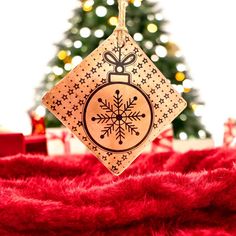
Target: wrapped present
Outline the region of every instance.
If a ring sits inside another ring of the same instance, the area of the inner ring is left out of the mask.
[[[0,133],[0,157],[14,155],[20,153],[25,153],[25,147],[24,138],[23,134],[19,133]]]
[[[170,125],[163,131],[159,134],[159,135],[152,143],[151,151],[154,152],[166,152],[173,151],[173,130],[172,125]]]
[[[31,135],[29,136],[25,136],[25,147],[26,153],[30,153],[37,154],[47,155],[48,154],[47,149],[47,140],[45,135]]]
[[[229,118],[224,124],[224,137],[223,142],[224,146],[228,147],[233,146],[235,146],[236,144],[236,120],[231,118]]]
[[[67,154],[65,155],[74,154],[79,154],[87,152],[87,148],[66,128],[51,128],[46,130],[46,131],[48,150],[49,155],[62,155]]]

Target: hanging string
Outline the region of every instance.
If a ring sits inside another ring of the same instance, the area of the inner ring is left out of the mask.
[[[118,0],[119,15],[118,20],[118,24],[115,30],[117,31],[118,41],[118,46],[122,46],[124,43],[124,31],[128,31],[125,24],[126,20],[126,8],[128,5],[128,0]]]

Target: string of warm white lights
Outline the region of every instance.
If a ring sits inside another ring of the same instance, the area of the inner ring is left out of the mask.
[[[79,64],[82,60],[82,57],[78,56],[70,57],[70,51],[61,50],[58,54],[59,59],[65,62],[64,68],[56,67],[53,68],[53,72],[58,76],[63,74],[63,70],[69,71]],[[185,65],[181,64],[177,64],[176,80],[180,82],[183,81],[183,85],[177,85],[176,88],[180,93],[185,92],[189,92],[192,87],[192,81],[185,78],[184,72],[186,69]],[[151,57],[152,62],[158,62],[159,58],[163,58],[167,56],[168,52],[165,46],[161,45],[155,45],[150,41],[146,41],[143,46],[150,50],[154,46],[155,46],[155,53]],[[92,30],[87,27],[82,27],[79,31],[72,28],[71,31],[75,34],[79,34],[83,38],[89,38],[92,34]],[[93,10],[94,0],[88,0],[83,2],[82,8],[84,12],[89,12]],[[95,10],[95,14],[99,17],[105,17],[107,14],[107,8],[104,6],[97,6]],[[64,42],[69,49],[72,46],[77,49],[79,49],[83,46],[81,40],[77,40],[74,42],[67,41]],[[158,26],[152,22],[147,25],[147,30],[151,33],[156,33],[158,30]],[[159,21],[163,20],[163,17],[161,13],[158,13],[154,15],[148,15],[147,18],[151,21],[155,19]],[[111,16],[108,20],[108,24],[115,26],[118,24],[118,16]],[[104,29],[96,29],[93,33],[94,37],[101,38],[104,36]],[[139,31],[133,35],[135,41],[139,42],[143,40],[143,36]],[[168,43],[169,39],[167,35],[163,34],[160,37],[160,43]],[[131,0],[131,3],[136,7],[141,7],[141,0]],[[111,5],[115,4],[114,0],[107,0],[107,4]],[[178,51],[175,53],[179,53]]]

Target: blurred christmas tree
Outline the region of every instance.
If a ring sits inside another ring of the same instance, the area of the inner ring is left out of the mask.
[[[127,9],[127,27],[129,32],[145,52],[162,72],[182,95],[188,103],[188,107],[173,122],[175,137],[182,139],[193,137],[204,138],[210,136],[200,121],[199,112],[203,104],[199,101],[197,91],[192,87],[192,83],[180,54],[178,47],[173,43],[168,41],[168,36],[164,29],[165,22],[161,13],[158,9],[157,4],[146,0],[129,0],[129,5]],[[60,80],[72,69],[77,65],[105,39],[112,33],[118,21],[118,8],[116,0],[88,0],[84,1],[78,1],[78,7],[74,12],[74,16],[70,19],[71,27],[65,34],[64,39],[56,45],[58,49],[57,54],[50,63],[49,72],[45,77],[37,91],[37,96],[36,100],[39,104],[42,95],[45,91],[51,88]],[[51,113],[47,112],[46,121],[48,127],[56,127],[62,125]]]

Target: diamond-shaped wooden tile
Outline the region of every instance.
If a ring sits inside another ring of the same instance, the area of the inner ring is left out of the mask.
[[[124,32],[125,44],[121,47],[118,46],[117,37],[117,33],[116,31],[86,58],[61,81],[43,97],[43,104],[67,127],[86,145],[113,174],[118,175],[122,173],[135,159],[150,142],[186,107],[186,102],[173,88],[170,83],[155,66],[127,32]]]

